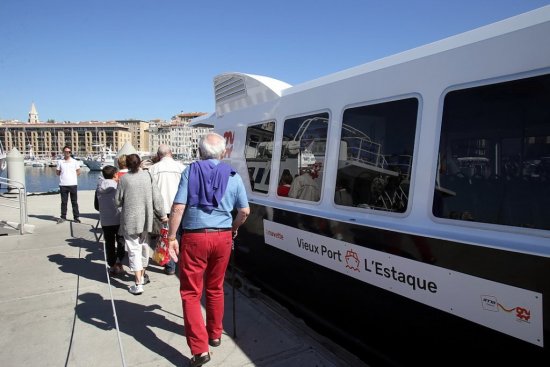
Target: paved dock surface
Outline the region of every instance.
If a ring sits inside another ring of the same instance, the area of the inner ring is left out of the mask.
[[[161,267],[151,263],[148,270],[151,280],[142,295],[134,296],[127,291],[134,280],[125,263],[126,274],[108,279],[102,241],[97,241],[101,230],[96,228],[98,214],[93,208],[93,191],[79,191],[79,200],[82,224],[69,221],[56,225],[59,213],[60,201],[59,195],[28,195],[29,223],[34,226],[33,233],[22,235],[4,225],[0,231],[9,235],[0,236],[0,269],[2,290],[0,294],[0,366],[187,366],[191,354],[184,337],[184,325],[177,277],[163,274]],[[236,338],[233,322],[233,289],[226,283],[224,330],[221,347],[211,348],[211,361],[204,366],[279,366],[283,367],[334,366],[366,366],[363,362],[309,328],[276,303],[260,293],[252,298],[240,289],[235,292]],[[0,212],[0,223],[18,222],[18,210],[2,208]],[[68,218],[72,214],[69,204]]]

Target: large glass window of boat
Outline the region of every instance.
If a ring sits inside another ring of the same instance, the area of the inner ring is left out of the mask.
[[[329,117],[328,112],[311,115],[285,119],[280,164],[280,177],[278,178],[279,186],[277,191],[279,196],[286,196],[302,200],[313,201],[319,201],[322,188],[323,168],[325,160],[327,134]],[[286,181],[289,186],[287,190],[282,188]]]
[[[435,186],[433,212],[436,217],[550,230],[550,74],[454,91],[445,95],[439,151],[439,168]]]
[[[273,141],[275,128],[275,122],[265,122],[258,124],[252,125],[248,127],[247,132],[245,148],[245,158],[249,175],[249,180],[252,191],[263,193],[267,193],[269,188],[269,184],[272,160]]]
[[[418,108],[418,98],[408,98],[346,109],[343,116],[335,194],[334,199],[334,204],[394,212],[404,212],[407,208],[409,192],[409,186],[417,122]]]

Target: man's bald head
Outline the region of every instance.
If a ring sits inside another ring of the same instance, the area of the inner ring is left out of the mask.
[[[163,158],[168,156],[169,157],[173,156],[172,155],[172,152],[170,147],[169,146],[165,144],[161,144],[158,148],[157,153],[158,157],[162,159]]]

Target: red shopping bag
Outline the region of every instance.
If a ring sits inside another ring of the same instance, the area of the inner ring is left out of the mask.
[[[152,258],[158,265],[163,266],[170,261],[170,256],[168,248],[168,229],[165,223],[160,230],[160,235],[157,242]]]

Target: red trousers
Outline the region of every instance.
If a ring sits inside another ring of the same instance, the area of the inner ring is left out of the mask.
[[[222,232],[194,233],[183,233],[181,240],[179,265],[180,273],[180,289],[185,327],[185,332],[187,343],[193,355],[209,351],[208,339],[220,339],[223,330],[224,300],[223,286],[225,274],[231,253],[232,241],[231,230]],[[205,288],[205,295],[206,323],[202,316],[201,303],[203,288]]]

